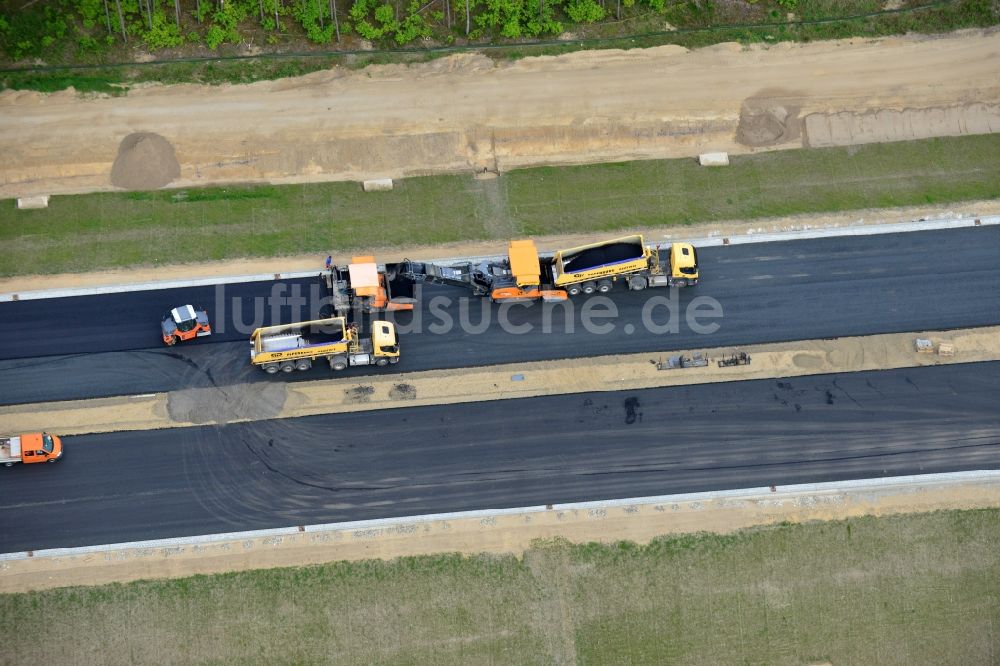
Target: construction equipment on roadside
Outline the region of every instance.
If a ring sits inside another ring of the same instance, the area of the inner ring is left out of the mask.
[[[211,335],[211,327],[208,316],[207,311],[201,309],[197,309],[190,305],[185,305],[173,309],[168,314],[164,316],[161,322],[161,331],[164,344],[171,346],[178,342]]]
[[[558,251],[550,256],[540,255],[531,239],[510,241],[507,258],[503,259],[456,263],[449,265],[405,260],[398,267],[398,275],[417,283],[425,282],[471,288],[475,295],[488,296],[497,302],[534,300],[559,301],[578,294],[608,293],[616,280],[623,280],[631,291],[662,286],[682,287],[697,284],[699,279],[697,253],[694,247],[687,243],[672,243],[663,262],[659,250],[647,248],[641,235],[634,235]]]
[[[385,265],[377,265],[373,256],[355,256],[345,268],[328,264],[322,275],[332,301],[333,313],[337,316],[348,317],[353,310],[368,313],[387,311],[412,310],[414,301],[408,296],[393,297],[391,283],[396,274],[389,271]]]
[[[669,357],[666,363],[660,361],[656,363],[657,370],[663,370],[682,369],[696,367],[707,367],[709,364],[709,358],[699,351],[691,356],[677,355],[673,355]]]
[[[734,367],[744,365],[749,365],[751,362],[751,356],[746,352],[737,352],[727,357],[718,360],[718,367]]]
[[[55,462],[63,457],[63,448],[61,438],[57,436],[42,432],[5,437],[0,437],[0,465],[10,467],[19,462],[28,463]]]
[[[350,366],[363,366],[368,365],[385,366],[397,363],[400,357],[399,344],[394,323],[378,320],[371,322],[371,337],[362,337],[356,325],[348,323],[346,317],[339,316],[331,318],[258,328],[251,335],[251,362],[270,374],[279,372],[305,371],[310,369],[315,361],[325,359],[333,370],[343,370]]]

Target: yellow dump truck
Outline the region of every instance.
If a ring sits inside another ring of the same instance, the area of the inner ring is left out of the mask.
[[[641,235],[633,235],[555,252],[551,262],[552,282],[556,287],[565,289],[569,295],[610,292],[615,280],[624,279],[631,290],[640,290],[648,287],[665,286],[682,287],[697,284],[699,275],[696,251],[692,245],[685,243],[672,243],[668,252],[668,264],[664,266],[659,253],[646,246]]]
[[[697,251],[690,243],[671,243],[663,259],[659,248],[653,250],[647,247],[641,235],[633,235],[558,251],[550,256],[541,256],[532,240],[514,240],[509,243],[507,259],[484,260],[477,262],[463,262],[447,265],[406,260],[394,268],[399,275],[416,283],[423,282],[470,287],[476,295],[489,296],[495,301],[534,300],[558,301],[577,294],[608,293],[616,280],[622,279],[631,291],[662,286],[684,287],[697,284],[699,279]]]
[[[251,334],[251,362],[269,374],[309,370],[316,361],[325,359],[333,370],[343,370],[350,366],[376,365],[381,366],[397,363],[400,357],[399,344],[394,324],[387,321],[372,321],[370,337],[362,337],[355,326],[348,324],[346,317],[331,318],[259,328]]]

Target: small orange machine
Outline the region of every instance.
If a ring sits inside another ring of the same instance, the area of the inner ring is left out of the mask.
[[[185,305],[173,309],[162,319],[161,328],[163,342],[169,346],[179,342],[210,335],[212,333],[207,312],[189,305]]]

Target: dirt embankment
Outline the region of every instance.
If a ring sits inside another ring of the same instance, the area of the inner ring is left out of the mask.
[[[885,141],[1000,130],[1000,32],[967,32],[941,37],[914,37],[746,47],[730,43],[693,51],[674,46],[628,51],[590,51],[497,64],[482,55],[463,54],[415,66],[373,66],[361,71],[337,69],[296,78],[241,86],[149,86],[131,91],[126,98],[81,98],[71,91],[51,95],[10,91],[0,94],[0,142],[6,150],[0,170],[0,197],[233,182],[292,182],[359,179],[562,163],[689,156],[708,151],[750,152],[756,150]],[[139,151],[152,154],[133,172],[122,162]]]

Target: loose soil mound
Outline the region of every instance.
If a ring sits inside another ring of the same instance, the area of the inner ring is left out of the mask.
[[[112,167],[111,180],[114,186],[130,190],[149,190],[161,188],[180,176],[180,167],[173,146],[163,136],[149,132],[140,132],[128,135],[120,144],[118,155]]]
[[[798,117],[800,107],[793,104],[793,94],[783,91],[762,91],[761,93],[745,100],[741,107],[741,112],[736,134],[736,142],[749,147],[762,147],[780,144],[798,139],[801,133],[801,121]]]

